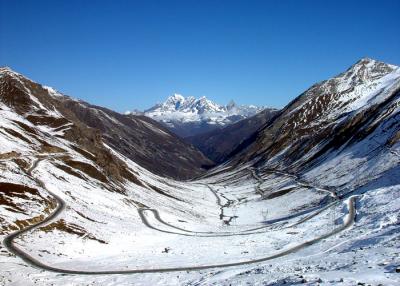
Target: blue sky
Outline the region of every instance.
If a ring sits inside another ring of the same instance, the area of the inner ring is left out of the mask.
[[[203,95],[220,103],[227,103],[231,98],[241,104],[254,104],[281,107],[314,83],[332,76],[346,69],[360,58],[366,56],[400,66],[400,52],[399,21],[400,1],[238,1],[190,1],[74,1],[37,1],[0,0],[0,65],[6,65],[38,82],[51,86],[66,94],[122,112],[134,108],[145,109],[162,100],[174,92],[198,97]]]

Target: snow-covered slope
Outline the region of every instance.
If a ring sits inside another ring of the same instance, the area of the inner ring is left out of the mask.
[[[132,159],[137,163],[154,172],[165,176],[183,179],[191,178],[204,172],[213,163],[194,147],[186,143],[157,122],[145,116],[125,115],[63,95],[52,88],[42,86],[7,68],[1,68],[0,73],[1,86],[0,95],[4,104],[26,118],[30,122],[42,127],[51,126],[65,131],[65,137],[71,141],[79,144],[87,149],[92,148],[93,142],[97,142],[97,146],[101,145],[102,140],[126,156]],[[104,152],[100,148],[98,157],[104,159],[102,165],[107,165],[107,161],[100,153]]]
[[[399,68],[364,59],[345,74],[330,81],[341,87],[350,75],[357,95],[342,92],[340,102],[348,105],[339,113],[336,108],[321,108],[314,118],[290,130],[297,136],[285,142],[285,128],[281,133],[272,127],[280,121],[280,116],[286,119],[296,118],[309,109],[297,108],[324,95],[308,91],[282,111],[278,118],[258,132],[235,159],[210,171],[199,179],[182,182],[154,174],[96,136],[87,127],[64,121],[63,116],[54,106],[37,98],[34,92],[19,92],[23,87],[16,83],[11,87],[0,78],[0,227],[0,285],[285,285],[356,285],[360,283],[375,285],[398,285],[400,281],[395,269],[399,267],[400,183]],[[258,145],[269,133],[280,145]],[[370,76],[359,81],[366,67]],[[69,135],[75,128],[82,139]],[[314,124],[319,127],[312,132],[306,130]],[[300,152],[298,139],[305,146]],[[52,116],[52,120],[34,119]],[[333,132],[326,136],[325,129]]]
[[[167,98],[164,103],[158,104],[144,112],[143,114],[162,123],[175,133],[183,137],[191,136],[223,127],[236,122],[242,119],[250,117],[266,108],[252,105],[237,105],[232,101],[226,106],[217,104],[203,96],[197,99],[191,96],[185,98],[179,94],[175,94]]]
[[[272,158],[276,158],[276,166],[304,168],[304,164],[318,158],[331,149],[339,149],[365,137],[379,125],[397,115],[397,107],[400,71],[398,67],[369,59],[364,57],[345,72],[333,78],[314,85],[288,105],[251,140],[242,145],[242,152],[237,156],[236,161],[244,161],[258,157],[260,161],[272,163]],[[395,132],[397,127],[396,123],[392,128]]]

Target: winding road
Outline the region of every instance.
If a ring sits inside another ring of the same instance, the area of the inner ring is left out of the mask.
[[[38,158],[32,165],[27,172],[32,178],[55,199],[57,205],[51,214],[42,221],[31,225],[23,229],[14,232],[6,236],[3,241],[4,246],[12,253],[19,257],[31,266],[44,270],[53,272],[66,274],[89,275],[125,274],[146,273],[158,273],[184,271],[195,271],[207,269],[221,268],[245,265],[263,262],[287,255],[295,252],[305,247],[309,246],[338,233],[350,227],[354,223],[355,215],[355,197],[350,197],[347,202],[348,208],[348,214],[343,224],[330,232],[316,238],[306,241],[275,254],[259,258],[229,263],[203,265],[199,265],[164,268],[136,269],[93,271],[86,271],[67,269],[52,266],[44,263],[35,258],[17,246],[14,240],[34,229],[44,225],[55,219],[65,208],[65,202],[58,196],[47,189],[42,181],[32,175],[33,171],[44,158]],[[188,231],[167,223],[161,218],[157,210],[151,209],[140,209],[139,213],[144,224],[149,227],[158,231],[161,231],[148,223],[143,214],[144,211],[152,211],[156,218],[164,224],[182,231]],[[186,234],[170,232],[174,234],[184,235]]]
[[[300,179],[301,178],[297,175],[296,175],[286,172],[280,170],[272,169],[267,169],[266,171],[268,172],[277,174],[293,178],[299,186],[301,186],[307,188],[314,189],[321,192],[326,192],[335,200],[339,200],[338,196],[337,196],[336,192],[326,188],[317,187],[304,180]],[[251,175],[258,181],[258,185],[256,187],[257,192],[259,192],[262,197],[263,199],[264,197],[264,193],[261,189],[260,186],[263,182],[263,180],[257,173],[253,168],[250,168]]]

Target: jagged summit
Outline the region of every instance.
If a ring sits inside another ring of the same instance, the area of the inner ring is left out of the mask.
[[[329,121],[343,114],[365,107],[367,103],[372,104],[379,101],[377,86],[386,86],[392,81],[397,79],[400,71],[399,67],[368,58],[362,58],[350,67],[343,73],[314,85],[299,96],[286,107],[287,110],[292,110],[287,114],[294,117],[285,121],[285,126],[290,129],[302,126],[315,120],[322,121]],[[316,121],[312,124],[317,125]]]
[[[11,76],[20,76],[22,75],[14,71],[11,67],[7,66],[2,66],[4,67],[0,67],[0,77],[2,77],[6,75]]]
[[[12,71],[12,69],[8,66],[0,66],[0,72],[7,71]]]
[[[166,101],[163,105],[167,107],[173,107],[174,110],[179,109],[179,108],[185,100],[185,99],[182,95],[178,94],[175,93],[166,100]]]
[[[31,79],[24,75],[16,71],[12,68],[9,66],[3,66],[1,67],[0,68],[0,76],[2,76],[7,75],[16,77],[21,78],[27,79],[31,81],[32,81]]]
[[[351,67],[353,67],[359,65],[364,65],[362,66],[368,65],[372,66],[374,65],[378,65],[385,66],[393,68],[397,68],[397,66],[392,64],[386,63],[382,61],[377,60],[369,57],[364,57],[360,59]]]
[[[185,97],[180,94],[175,93],[167,98],[165,102],[156,105],[149,109],[144,112],[148,114],[155,112],[171,112],[178,111],[192,113],[198,113],[200,114],[206,112],[221,112],[225,110],[224,106],[215,103],[203,96],[197,99],[192,96]]]
[[[386,74],[390,73],[394,70],[398,69],[399,67],[379,61],[366,57],[364,57],[351,66],[348,70],[341,74],[336,77],[337,79],[342,80],[342,79],[351,80],[356,84],[358,84],[372,80],[376,79],[376,78]]]
[[[212,101],[205,96],[198,98],[191,96],[185,97],[180,94],[175,93],[167,98],[163,103],[158,104],[147,110],[143,114],[164,124],[173,131],[179,135],[186,137],[205,132],[231,124],[254,115],[266,107],[259,107],[252,105],[238,105],[232,100],[226,105],[221,105]]]
[[[310,151],[310,155],[304,161],[316,158],[331,148],[333,149],[340,145],[352,140],[356,141],[370,134],[384,119],[390,121],[398,115],[392,116],[398,111],[398,93],[400,89],[400,68],[396,66],[377,61],[369,58],[362,58],[343,73],[314,85],[299,96],[283,109],[279,116],[259,131],[257,142],[246,148],[250,150],[248,158],[253,158],[263,153],[263,160],[283,165],[294,162],[300,158],[303,153]],[[296,167],[305,163],[296,162]],[[279,159],[271,160],[279,155]],[[286,148],[284,153],[282,148]]]

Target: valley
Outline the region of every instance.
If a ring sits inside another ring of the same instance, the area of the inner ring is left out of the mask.
[[[400,260],[398,233],[399,229],[400,151],[400,68],[364,57],[342,74],[314,85],[282,109],[271,114],[262,113],[264,120],[254,119],[258,127],[237,138],[222,157],[215,161],[159,123],[142,115],[117,113],[64,95],[51,88],[43,86],[7,68],[0,69],[0,237],[2,244],[0,251],[0,285],[47,285],[65,283],[76,285],[229,285],[335,284],[352,285],[359,283],[394,285],[399,281],[397,270]],[[251,117],[225,127],[250,125]],[[203,133],[217,143],[223,140],[214,133]],[[223,134],[233,134],[231,128]]]

